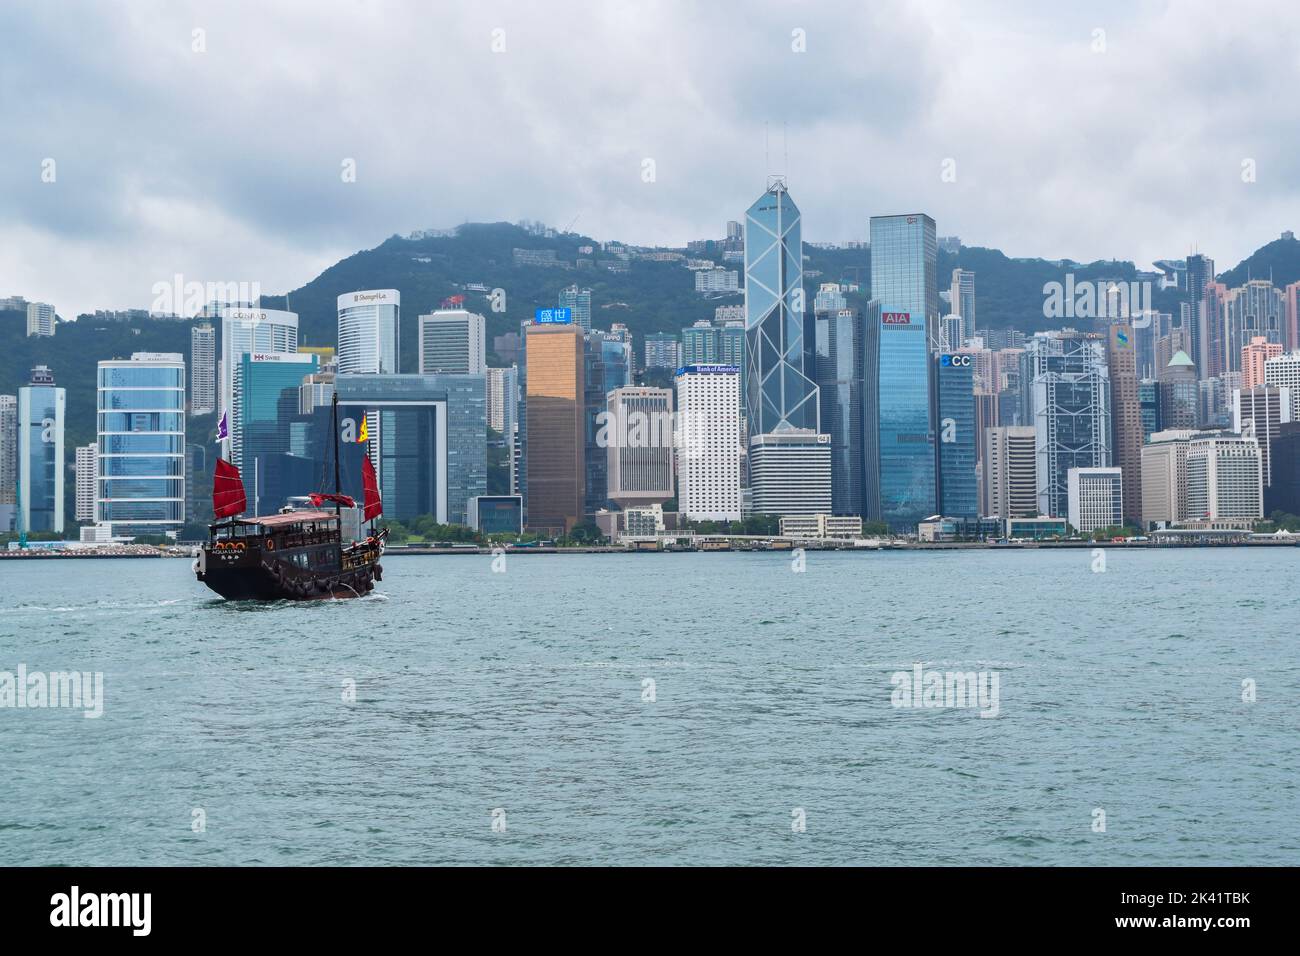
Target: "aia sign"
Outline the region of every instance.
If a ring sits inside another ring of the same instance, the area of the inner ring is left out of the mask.
[[[910,313],[900,312],[883,312],[881,319],[882,325],[910,325]]]

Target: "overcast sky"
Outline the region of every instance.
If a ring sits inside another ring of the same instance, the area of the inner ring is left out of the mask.
[[[0,292],[53,302],[65,317],[96,308],[148,308],[158,281],[259,282],[268,295],[298,287],[338,259],[396,233],[473,221],[537,219],[604,239],[677,245],[718,234],[762,192],[768,172],[786,173],[809,241],[864,239],[871,214],[928,211],[943,234],[1022,256],[1150,260],[1200,249],[1225,269],[1300,220],[1300,6],[1172,2],[1079,4],[1075,13],[1034,3],[908,2],[462,2],[18,2],[6,0],[0,14]],[[356,182],[343,182],[344,160],[355,160]],[[1254,182],[1242,181],[1246,160],[1254,161]]]

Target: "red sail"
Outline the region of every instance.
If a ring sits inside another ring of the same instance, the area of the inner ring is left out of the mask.
[[[309,498],[313,506],[319,507],[326,502],[335,502],[345,507],[355,507],[355,500],[349,496],[341,494],[325,493],[314,492],[309,494]]]
[[[381,497],[377,485],[376,473],[368,455],[362,459],[362,474],[364,498],[364,507],[363,520],[369,521],[383,513]]]
[[[246,510],[246,496],[238,468],[223,459],[217,458],[214,476],[213,499],[214,516],[219,519],[239,514]]]

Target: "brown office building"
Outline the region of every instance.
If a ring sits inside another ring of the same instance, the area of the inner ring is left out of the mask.
[[[1107,335],[1106,354],[1112,393],[1112,443],[1115,464],[1121,468],[1124,518],[1137,527],[1142,527],[1142,448],[1144,441],[1136,366],[1134,329],[1129,323],[1118,323],[1111,326]]]
[[[575,324],[534,324],[526,327],[527,527],[532,532],[559,535],[571,529],[582,519],[585,475],[584,342],[581,327]]]

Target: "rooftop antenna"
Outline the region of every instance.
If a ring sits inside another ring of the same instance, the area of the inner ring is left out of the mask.
[[[769,127],[769,122],[765,120],[764,127],[765,168],[770,171]]]
[[[788,123],[783,120],[783,169],[782,174],[783,178],[788,178],[788,140],[787,129]]]

